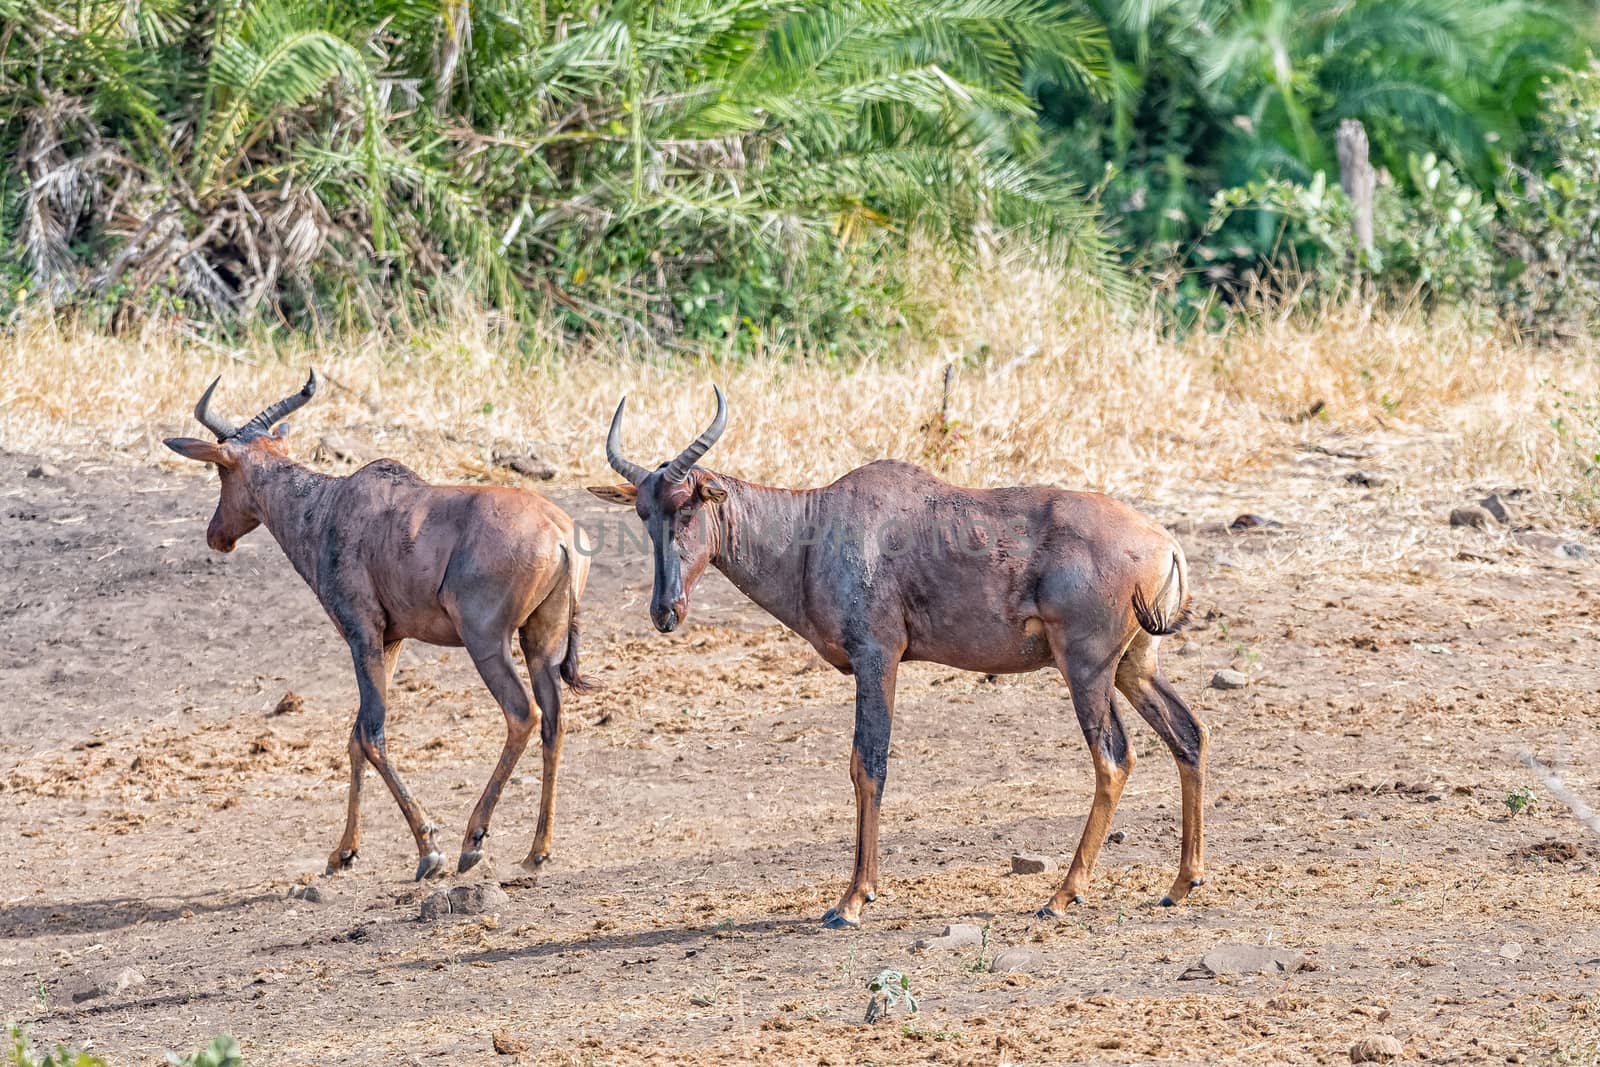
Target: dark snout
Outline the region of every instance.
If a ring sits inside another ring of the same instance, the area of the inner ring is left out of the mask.
[[[688,610],[685,600],[681,597],[665,605],[653,603],[651,610],[652,621],[659,632],[664,634],[673,632],[687,620]]]

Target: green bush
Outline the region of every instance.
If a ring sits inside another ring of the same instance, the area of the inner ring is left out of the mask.
[[[1408,159],[1408,182],[1403,192],[1392,187],[1381,189],[1375,201],[1375,241],[1380,245],[1381,276],[1387,289],[1406,295],[1415,290],[1435,301],[1475,305],[1490,303],[1495,279],[1494,235],[1495,203],[1481,195],[1449,162],[1430,153]]]
[[[42,1054],[33,1049],[22,1027],[10,1027],[7,1031],[8,1043],[5,1049],[4,1067],[107,1067],[106,1061],[96,1056],[59,1046]],[[166,1058],[171,1067],[244,1067],[244,1062],[238,1042],[230,1036],[221,1036],[212,1040],[205,1048],[186,1056],[167,1052]]]
[[[1501,300],[1506,316],[1530,334],[1541,337],[1570,337],[1591,333],[1600,315],[1600,67],[1592,65],[1548,84],[1541,142],[1552,163],[1542,174],[1514,167],[1498,195],[1501,221],[1497,240],[1507,264]]]

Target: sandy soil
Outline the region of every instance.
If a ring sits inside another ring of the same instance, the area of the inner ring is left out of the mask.
[[[1600,1054],[1600,854],[1592,837],[1517,760],[1528,749],[1557,766],[1575,792],[1600,801],[1600,574],[1594,566],[1443,522],[1452,502],[1419,489],[1352,487],[1337,449],[1303,456],[1152,512],[1180,533],[1192,562],[1198,621],[1168,648],[1167,671],[1213,729],[1207,885],[1177,910],[1154,907],[1176,864],[1177,781],[1169,758],[1130,713],[1141,758],[1115,821],[1128,840],[1106,847],[1092,900],[1065,922],[1030,919],[1059,875],[1012,876],[1014,851],[1069,857],[1090,798],[1089,763],[1060,678],[1046,672],[995,681],[923,664],[903,669],[884,823],[886,888],[860,932],[823,932],[815,921],[842,889],[851,851],[850,683],[713,577],[687,630],[656,636],[646,620],[647,561],[633,554],[600,556],[587,602],[586,668],[608,688],[572,699],[554,861],[535,881],[515,876],[534,824],[539,762],[530,750],[497,815],[489,862],[464,880],[502,879],[511,899],[492,915],[419,922],[413,849],[394,804],[373,784],[358,869],[329,879],[320,872],[342,823],[353,686],[343,645],[264,531],[221,558],[202,544],[215,484],[195,467],[54,457],[55,477],[27,478],[36,457],[0,454],[0,806],[20,837],[0,862],[0,1018],[27,1023],[39,1040],[84,1043],[116,1063],[149,1063],[224,1031],[239,1037],[252,1064],[409,1063],[1345,1063],[1357,1038],[1393,1034],[1415,1062],[1593,1063]],[[399,667],[390,749],[454,844],[501,742],[501,717],[462,653],[412,645]],[[1305,965],[1282,974],[1180,979],[1201,956],[1228,941],[1293,949]],[[922,1010],[866,1025],[867,981],[886,968],[905,972]],[[986,926],[987,945],[952,953],[913,947],[955,921]],[[1284,529],[1234,535],[1223,525],[1242,510],[1284,519]],[[552,494],[584,519],[616,518],[571,487]],[[990,973],[989,960],[1015,945],[1034,953],[1019,973]],[[1253,676],[1245,690],[1208,689],[1213,672],[1233,664]],[[1536,810],[1512,817],[1504,799],[1532,784]],[[302,708],[273,714],[288,690]],[[320,903],[290,895],[309,883]]]

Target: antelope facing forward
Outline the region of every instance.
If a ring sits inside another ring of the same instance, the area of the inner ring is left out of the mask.
[[[953,486],[910,464],[883,460],[852,471],[825,488],[793,491],[744,482],[695,465],[724,431],[727,405],[717,388],[717,413],[709,428],[676,458],[652,471],[622,456],[619,435],[626,398],[618,405],[607,439],[607,459],[627,484],[590,489],[605,501],[633,506],[653,541],[654,587],[650,610],[656,628],[666,634],[684,623],[693,586],[710,563],[747,596],[813,645],[827,662],[856,680],[855,726],[850,771],[857,803],[857,846],[852,881],[822,923],[831,928],[854,926],[876,893],[879,813],[886,776],[897,667],[904,660],[925,660],[986,674],[1024,672],[1054,664],[1065,677],[1096,771],[1095,797],[1069,872],[1039,917],[1058,915],[1083,896],[1134,757],[1112,696],[1119,690],[1169,747],[1177,763],[1183,797],[1179,875],[1161,904],[1174,905],[1203,882],[1202,806],[1208,732],[1158,671],[1159,637],[1177,632],[1188,610],[1186,564],[1180,547],[1168,533],[1131,508],[1103,495],[1036,487],[975,490]]]
[[[437,645],[465,648],[506,717],[508,739],[467,827],[457,871],[477,864],[499,794],[529,740],[533,721],[528,692],[515,670],[511,640],[520,641],[538,708],[544,759],[540,809],[533,845],[522,866],[532,869],[548,858],[556,779],[563,733],[558,676],[574,689],[587,686],[578,670],[578,608],[588,569],[588,559],[574,550],[573,523],[566,513],[536,493],[500,487],[431,486],[398,462],[380,459],[343,478],[313,472],[287,458],[287,425],[273,426],[309,401],[317,388],[314,371],[301,391],[273,405],[239,428],[210,412],[209,403],[220,378],[212,382],[195,407],[195,417],[218,441],[172,438],[164,443],[180,455],[218,467],[221,498],[205,535],[212,550],[230,552],[241,537],[264,523],[350,646],[361,700],[348,745],[351,770],[346,827],[327,864],[328,874],[349,867],[357,858],[364,763],[371,762],[392,792],[414,835],[419,855],[416,880],[443,874],[444,859],[435,840],[436,826],[407,789],[385,749],[386,690],[404,640],[412,638]]]

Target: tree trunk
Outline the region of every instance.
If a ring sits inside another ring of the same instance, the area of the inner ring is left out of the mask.
[[[1361,252],[1372,252],[1374,244],[1373,205],[1377,175],[1369,162],[1369,143],[1362,122],[1348,118],[1339,125],[1336,140],[1337,156],[1340,168],[1340,184],[1353,205],[1355,215],[1354,228],[1357,247]]]

